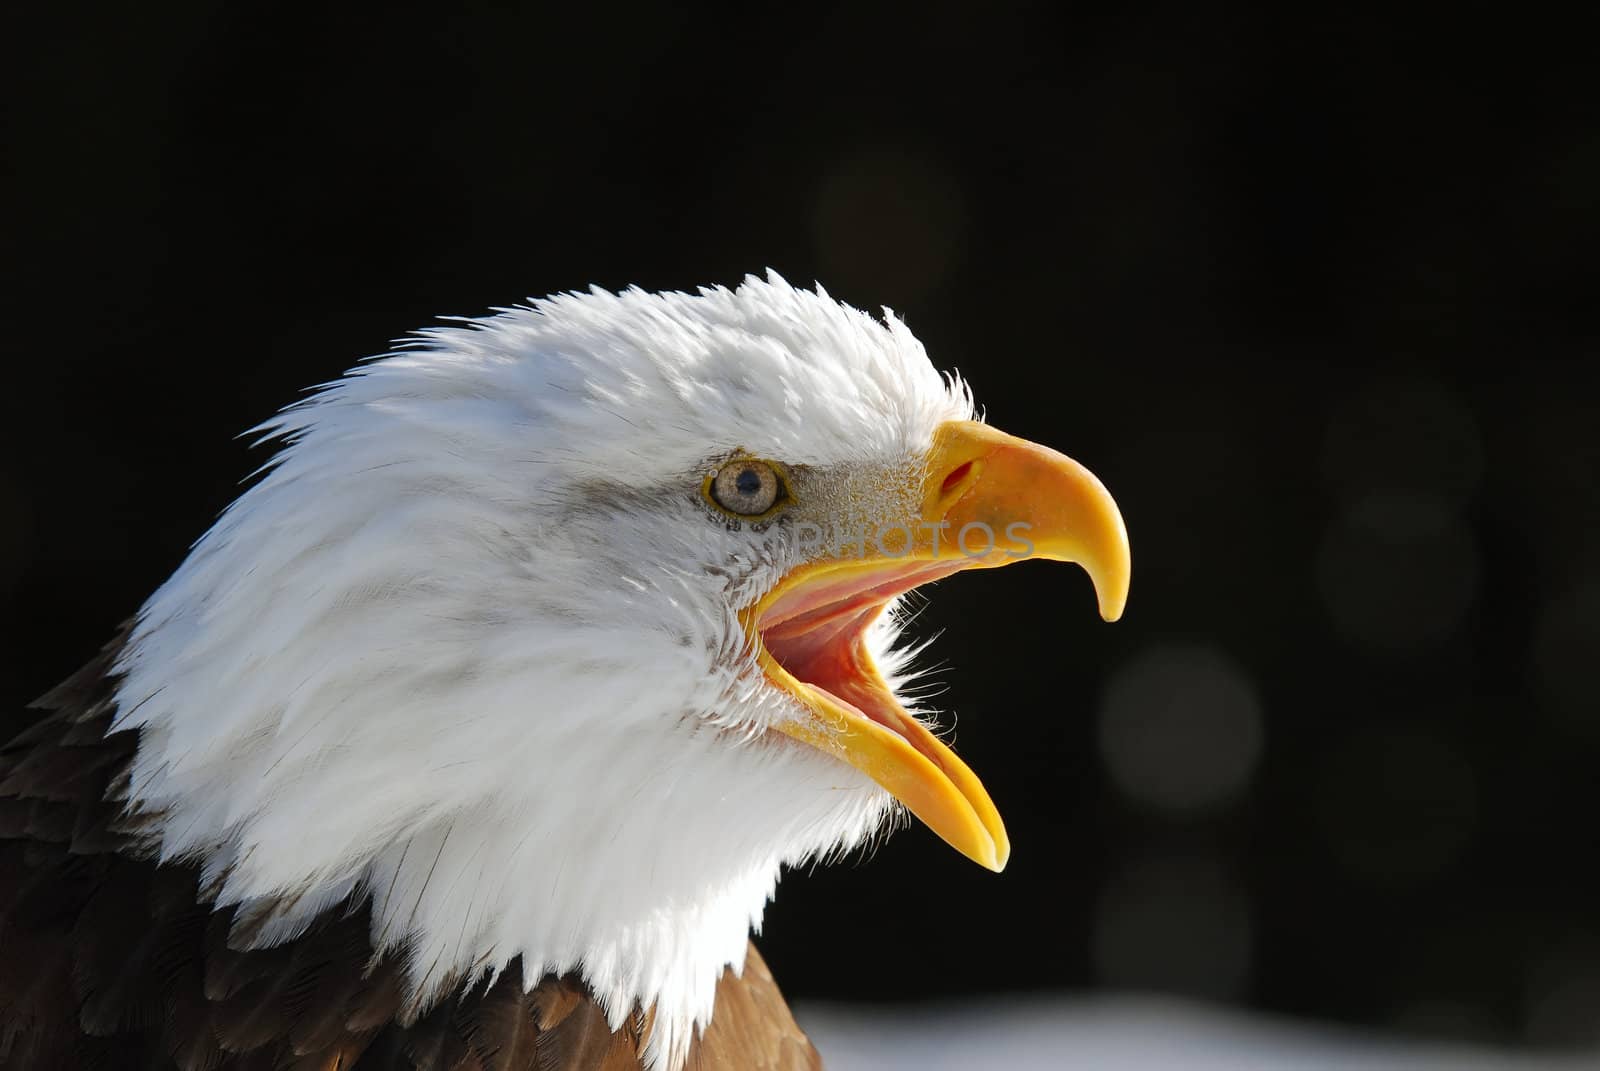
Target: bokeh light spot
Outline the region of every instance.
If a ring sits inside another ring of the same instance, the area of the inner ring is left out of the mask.
[[[1169,645],[1151,648],[1119,668],[1112,676],[1099,711],[1100,753],[1115,784],[1130,799],[1159,810],[1182,813],[1208,809],[1231,800],[1246,787],[1258,763],[1262,746],[1262,712],[1255,688],[1245,671],[1220,651],[1210,647]]]

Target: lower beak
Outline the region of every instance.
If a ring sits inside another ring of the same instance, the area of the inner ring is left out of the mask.
[[[769,678],[797,698],[807,713],[776,728],[849,763],[880,784],[939,836],[973,860],[997,872],[1005,866],[1010,849],[1002,820],[979,779],[951,750],[902,706],[874,663],[864,637],[867,629],[891,600],[916,586],[967,568],[991,568],[1033,558],[1080,563],[1093,581],[1102,617],[1114,622],[1125,606],[1132,568],[1124,523],[1110,494],[1087,469],[1057,452],[971,421],[941,424],[927,455],[920,492],[920,513],[909,525],[892,521],[882,526],[910,536],[897,546],[884,539],[855,544],[861,556],[836,555],[797,566],[743,615],[747,634],[756,640],[757,656]]]

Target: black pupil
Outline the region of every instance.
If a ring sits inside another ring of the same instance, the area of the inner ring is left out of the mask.
[[[759,473],[749,467],[740,472],[736,479],[736,488],[741,496],[754,497],[761,489],[762,482]]]

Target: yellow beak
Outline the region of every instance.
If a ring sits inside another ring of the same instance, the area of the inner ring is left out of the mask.
[[[799,699],[808,715],[777,726],[783,733],[843,760],[875,780],[952,847],[994,871],[1003,869],[1011,852],[1004,826],[984,787],[964,762],[901,706],[872,660],[863,634],[890,600],[912,588],[966,568],[990,568],[1032,558],[1077,562],[1091,575],[1103,618],[1116,621],[1125,606],[1131,575],[1130,549],[1121,515],[1105,487],[1085,468],[1059,453],[974,422],[960,421],[939,426],[927,456],[917,518],[883,524],[880,536],[795,568],[741,617],[767,677]]]

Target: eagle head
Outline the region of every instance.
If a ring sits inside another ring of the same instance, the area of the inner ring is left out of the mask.
[[[241,945],[283,942],[338,903],[370,901],[374,954],[403,956],[415,1011],[521,956],[523,978],[578,971],[617,1025],[636,1008],[654,1008],[650,1060],[673,1067],[710,1013],[722,969],[738,969],[781,869],[861,845],[902,805],[965,856],[998,871],[1010,852],[1003,824],[982,785],[903,693],[910,655],[897,645],[896,601],[908,590],[951,573],[1034,557],[1078,562],[1091,573],[1105,618],[1119,616],[1129,581],[1129,550],[1120,515],[1098,480],[1068,458],[976,423],[967,388],[938,374],[909,330],[889,313],[879,320],[772,276],[690,294],[589,290],[426,331],[285,410],[258,430],[281,449],[143,608],[120,661],[115,728],[139,730],[126,805],[150,818],[155,853],[201,864],[206,894],[235,907]]]

